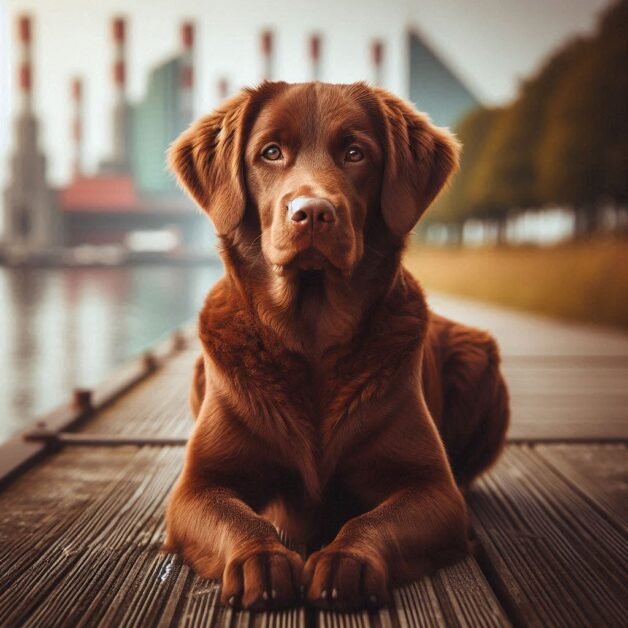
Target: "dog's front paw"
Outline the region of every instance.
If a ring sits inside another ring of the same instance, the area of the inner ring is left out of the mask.
[[[276,545],[254,548],[228,562],[223,574],[221,600],[223,604],[253,610],[267,610],[286,607],[296,604],[299,599],[303,560],[298,554],[277,543]]]
[[[390,598],[387,568],[383,559],[359,549],[348,547],[336,547],[332,544],[311,555],[305,565],[303,575],[307,600],[313,605],[326,609],[344,611],[378,607],[389,603]]]

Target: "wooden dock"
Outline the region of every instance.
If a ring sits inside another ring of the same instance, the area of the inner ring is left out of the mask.
[[[128,367],[91,394],[78,392],[73,404],[45,417],[28,439],[20,434],[0,450],[0,626],[178,626],[289,627],[306,626],[408,628],[416,626],[625,626],[628,622],[627,456],[628,420],[628,337],[621,334],[565,324],[451,298],[432,297],[436,311],[494,331],[500,341],[513,404],[511,443],[498,466],[478,483],[468,498],[478,554],[395,592],[393,607],[371,614],[336,614],[303,609],[255,615],[218,606],[219,583],[198,577],[175,556],[158,553],[164,530],[163,515],[167,495],[181,467],[184,443],[192,425],[186,402],[191,366],[198,349],[190,329]]]

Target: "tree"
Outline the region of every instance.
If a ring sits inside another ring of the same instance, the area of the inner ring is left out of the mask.
[[[457,136],[462,145],[462,151],[459,171],[448,188],[439,197],[429,215],[431,221],[438,222],[460,224],[475,214],[477,208],[471,205],[469,201],[469,189],[474,179],[477,166],[480,162],[486,139],[503,110],[496,108],[478,108],[469,113],[457,126],[455,130]]]
[[[611,202],[617,207],[626,207],[628,200],[628,75],[624,68],[628,55],[628,0],[620,0],[603,15],[594,36],[572,40],[553,55],[534,76],[523,84],[515,101],[503,109],[478,109],[467,116],[456,129],[464,146],[460,174],[437,202],[431,220],[461,224],[470,217],[503,223],[511,211],[554,204],[570,207],[576,211],[582,231],[594,226],[598,208]]]
[[[546,131],[546,104],[556,86],[558,79],[565,70],[572,65],[577,52],[582,45],[582,41],[573,41],[550,59],[534,77],[523,84],[516,100],[503,112],[486,141],[486,146],[472,186],[469,190],[470,200],[475,207],[482,208],[485,215],[503,219],[510,211],[540,206],[543,202],[538,183],[538,148]]]
[[[595,227],[597,214],[601,205],[610,201],[618,205],[625,205],[628,199],[627,179],[628,167],[628,75],[624,69],[628,55],[628,1],[621,1],[602,18],[597,36],[583,43],[578,49],[573,62],[561,76],[547,106],[547,133],[538,147],[539,191],[544,201],[572,207],[577,213],[580,233],[586,233]]]

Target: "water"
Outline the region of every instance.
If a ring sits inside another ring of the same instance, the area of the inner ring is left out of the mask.
[[[217,262],[203,267],[150,266],[92,269],[0,269],[0,442],[31,423],[35,417],[67,400],[73,388],[93,386],[111,372],[113,368],[141,352],[177,327],[195,318],[207,292],[223,271]]]

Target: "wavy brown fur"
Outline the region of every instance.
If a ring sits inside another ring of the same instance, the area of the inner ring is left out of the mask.
[[[401,266],[401,255],[409,231],[456,168],[459,147],[453,137],[390,93],[361,84],[346,85],[265,83],[256,90],[245,90],[191,128],[173,145],[169,159],[181,183],[209,215],[219,232],[226,274],[208,294],[198,322],[203,352],[196,365],[189,402],[197,421],[186,452],[185,464],[168,505],[166,548],[177,551],[203,576],[223,578],[222,601],[256,610],[294,604],[302,582],[309,603],[341,610],[388,603],[391,588],[467,553],[467,510],[460,490],[494,462],[503,445],[508,419],[508,402],[495,343],[487,334],[431,314],[419,285]],[[330,224],[309,223],[305,230],[289,219],[289,202],[299,196],[326,199],[335,210]],[[316,549],[305,562],[281,544],[276,527]],[[265,157],[269,144],[280,149],[278,160]]]

